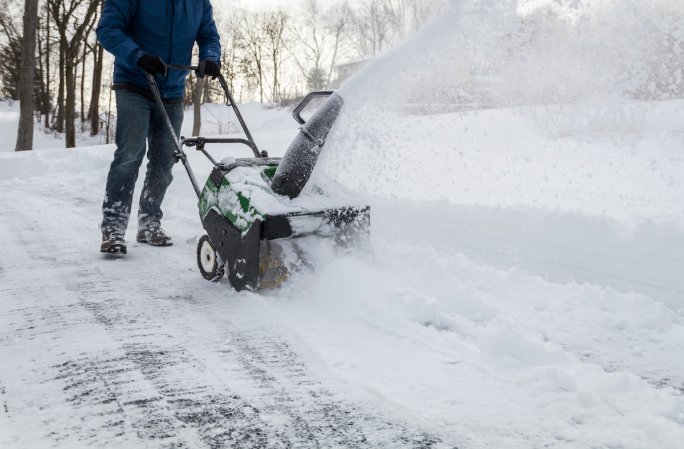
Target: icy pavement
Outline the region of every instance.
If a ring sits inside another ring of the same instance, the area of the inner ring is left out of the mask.
[[[404,447],[411,448],[454,447],[453,438],[407,419],[406,415],[380,409],[363,394],[336,378],[319,375],[318,360],[302,348],[286,323],[269,311],[268,300],[252,294],[236,295],[225,282],[214,286],[199,278],[194,267],[194,237],[200,224],[176,233],[180,242],[164,251],[132,244],[129,257],[120,260],[104,258],[96,251],[98,208],[101,192],[93,187],[102,179],[102,171],[96,175],[61,175],[3,182],[0,204],[3,219],[0,223],[0,360],[4,360],[0,372],[0,447],[17,448],[64,447],[238,447],[242,448],[313,447]]]

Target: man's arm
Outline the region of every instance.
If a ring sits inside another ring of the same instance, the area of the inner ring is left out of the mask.
[[[202,20],[196,41],[197,41],[199,48],[199,57],[200,61],[206,59],[212,60],[220,64],[221,47],[220,46],[220,39],[213,16],[213,9],[210,0],[204,0],[204,6]]]
[[[135,70],[138,61],[144,54],[136,43],[127,35],[125,31],[132,17],[135,13],[138,0],[106,0],[103,9],[101,17],[96,30],[97,37],[105,49],[111,53],[116,57],[118,63],[122,64],[131,70]]]

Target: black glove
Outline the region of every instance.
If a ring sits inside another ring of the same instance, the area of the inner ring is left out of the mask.
[[[205,75],[210,76],[214,79],[220,75],[220,65],[216,61],[209,59],[204,59],[200,61],[196,74],[198,78],[204,78]]]
[[[158,56],[144,55],[137,61],[137,66],[141,68],[148,73],[153,74],[153,75],[157,74],[161,75],[165,77],[167,74],[167,67],[163,60]]]

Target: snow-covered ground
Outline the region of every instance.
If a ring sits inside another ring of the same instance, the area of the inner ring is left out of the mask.
[[[17,137],[17,125],[19,117],[19,102],[0,101],[0,136],[2,136],[2,140],[0,144],[0,152],[9,151],[14,151]],[[60,135],[44,131],[40,125],[36,124],[36,128],[34,131],[34,149],[50,149],[64,145],[64,139]],[[79,136],[79,144],[88,138],[84,136]],[[93,144],[101,143],[96,141]]]
[[[439,33],[440,21],[406,46],[374,64],[342,90],[347,102],[314,176],[319,183],[332,176],[355,190],[372,205],[370,250],[330,258],[323,244],[310,256],[317,261],[317,270],[300,272],[278,290],[238,294],[224,281],[213,285],[199,277],[194,246],[202,233],[194,193],[180,165],[165,202],[165,227],[177,241],[171,248],[153,248],[133,243],[135,229],[129,229],[129,255],[115,261],[98,254],[100,207],[112,145],[0,155],[0,448],[134,447],[345,448],[566,448],[679,449],[684,441],[684,237],[684,101],[638,102],[616,98],[549,105],[501,106],[472,111],[431,113],[371,95],[393,64]],[[258,143],[277,157],[298,130],[287,112],[250,105],[244,110]],[[206,132],[233,131],[224,119],[206,117]],[[200,154],[189,154],[201,180],[211,169]],[[222,155],[246,155],[246,148],[225,148]]]

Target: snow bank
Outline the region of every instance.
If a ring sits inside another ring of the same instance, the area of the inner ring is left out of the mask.
[[[107,146],[81,147],[77,149],[56,149],[36,151],[14,152],[8,152],[0,153],[0,180],[28,178],[35,177],[46,177],[54,173],[75,174],[98,170],[105,170],[112,157],[115,148],[112,144]]]
[[[3,139],[0,143],[0,152],[9,151],[14,151],[16,143],[19,117],[19,102],[0,101],[0,135]],[[34,149],[46,149],[58,147],[64,145],[64,140],[55,135],[43,132],[41,125],[37,124],[34,133]]]
[[[278,294],[294,300],[277,306],[278,313],[288,317],[296,334],[325,365],[324,375],[332,374],[372,394],[379,406],[403,410],[408,419],[420,419],[461,440],[464,447],[531,448],[554,444],[562,448],[615,447],[638,449],[644,447],[677,448],[684,433],[684,399],[674,387],[663,387],[658,379],[680,379],[684,366],[670,355],[684,342],[684,316],[645,296],[572,282],[552,283],[516,270],[501,270],[477,264],[463,255],[443,255],[437,249],[376,236],[372,260],[349,256],[321,266],[315,274],[303,274]]]

